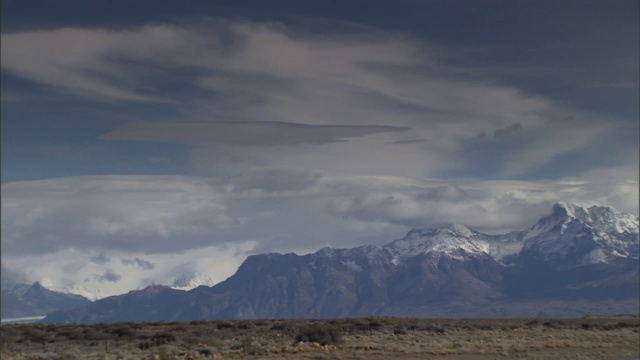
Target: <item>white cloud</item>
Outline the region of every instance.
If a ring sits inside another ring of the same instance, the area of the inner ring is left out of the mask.
[[[379,244],[401,236],[409,228],[456,221],[487,232],[502,232],[531,225],[557,201],[597,202],[637,214],[638,192],[637,142],[619,145],[636,155],[623,159],[605,158],[592,166],[603,166],[561,179],[552,173],[540,181],[507,180],[511,177],[523,178],[561,156],[594,146],[606,155],[607,140],[620,131],[623,121],[573,109],[556,101],[495,81],[480,80],[447,65],[447,51],[404,34],[346,24],[347,33],[323,32],[314,33],[277,23],[201,19],[191,24],[157,24],[116,29],[96,28],[68,28],[2,34],[1,70],[43,86],[37,94],[61,94],[68,99],[106,101],[109,114],[121,115],[119,102],[159,102],[173,109],[157,120],[142,111],[139,122],[116,126],[105,138],[189,144],[188,159],[195,172],[212,176],[100,176],[7,182],[2,185],[2,232],[3,262],[23,270],[35,263],[29,277],[53,286],[94,285],[100,279],[107,295],[155,282],[168,281],[174,268],[180,268],[191,259],[199,270],[218,281],[231,274],[245,255],[255,251],[311,251],[323,246],[356,246],[373,239]],[[464,174],[471,180],[438,179],[469,165],[468,144],[474,144],[474,155],[493,167],[478,179],[472,171]],[[7,99],[17,105],[17,93],[9,91]],[[26,93],[19,93],[19,103],[27,103]],[[492,146],[499,148],[499,157],[487,150]],[[618,161],[606,168],[600,163]],[[148,154],[157,161],[167,158]],[[637,121],[629,127],[637,133]]]
[[[531,225],[550,210],[553,203],[560,201],[604,204],[637,214],[638,183],[631,168],[600,170],[586,176],[558,181],[449,181],[399,176],[325,176],[282,169],[219,179],[179,176],[92,176],[6,183],[2,185],[2,261],[7,267],[24,272],[29,280],[82,293],[101,291],[101,295],[115,294],[154,283],[171,283],[185,264],[193,263],[196,270],[219,282],[230,275],[248,254],[267,252],[311,252],[324,246],[347,247],[374,243],[380,245],[401,237],[411,227],[423,227],[452,222],[461,223],[486,233],[501,233]],[[281,188],[278,180],[292,177],[288,186]],[[618,173],[618,177],[606,177],[607,171]]]
[[[45,252],[67,247],[118,249],[143,249],[160,252],[183,247],[177,239],[183,234],[201,234],[213,226],[224,227],[235,222],[225,211],[225,207],[214,187],[207,179],[176,176],[155,177],[151,176],[98,176],[94,177],[80,177],[6,183],[2,185],[2,228],[3,250],[10,252]]]
[[[375,160],[391,151],[379,144],[397,142],[408,137],[421,140],[403,149],[408,163],[423,155],[429,165],[420,165],[420,176],[432,176],[461,165],[458,152],[477,133],[491,134],[518,123],[533,139],[517,146],[501,171],[502,176],[522,176],[552,160],[555,156],[582,148],[609,128],[593,126],[593,117],[588,117],[574,130],[555,121],[575,112],[546,98],[505,85],[461,77],[459,70],[446,65],[447,50],[400,33],[342,23],[342,34],[322,32],[315,33],[279,23],[201,19],[192,23],[158,24],[116,29],[96,28],[70,28],[2,34],[2,70],[74,96],[110,101],[167,102],[184,118],[165,123],[157,122],[153,126],[130,124],[110,135],[117,138],[141,141],[193,142],[204,137],[211,143],[270,144],[267,128],[260,128],[260,136],[254,136],[258,130],[230,123],[241,121],[243,125],[274,122],[309,125],[309,139],[291,137],[274,143],[326,142],[337,139],[347,131],[347,137],[379,132],[370,126],[410,127],[410,133],[375,134],[353,146],[338,146],[346,168],[356,164],[362,174],[393,175],[396,170],[407,170],[395,161],[386,173],[377,170],[381,162]],[[298,162],[309,164],[336,156],[326,147],[298,154]],[[194,131],[192,124],[205,121],[221,122],[206,131]],[[107,224],[102,224],[106,232],[116,230]],[[359,125],[363,128],[339,128],[345,125]],[[562,137],[570,129],[573,135]],[[158,126],[166,128],[159,135]],[[137,136],[130,136],[132,126]],[[278,161],[270,156],[267,161]],[[324,125],[338,126],[330,129]]]
[[[555,202],[564,201],[571,203],[596,204],[611,206],[637,215],[637,206],[628,206],[638,202],[637,180],[630,179],[606,182],[606,188],[604,183],[595,179],[591,180],[573,181],[503,181],[498,180],[484,181],[427,181],[408,183],[400,180],[387,188],[374,184],[370,187],[370,179],[364,177],[358,187],[357,182],[342,188],[343,197],[337,197],[327,202],[327,210],[336,216],[352,220],[398,224],[408,227],[420,227],[450,223],[460,223],[486,233],[504,233],[529,226],[549,211]],[[623,199],[622,194],[627,195],[628,199]]]
[[[125,293],[131,290],[140,289],[153,284],[170,285],[184,274],[196,272],[208,277],[215,283],[222,281],[233,274],[247,254],[256,244],[249,241],[243,243],[221,246],[212,246],[168,254],[149,254],[133,252],[111,251],[109,261],[97,264],[90,259],[95,252],[66,249],[46,254],[34,255],[6,258],[7,268],[20,270],[20,280],[29,283],[38,281],[45,287],[55,290],[79,294],[94,299]],[[128,260],[132,257],[144,263],[158,264],[152,269],[131,265]],[[3,270],[5,265],[3,257]]]

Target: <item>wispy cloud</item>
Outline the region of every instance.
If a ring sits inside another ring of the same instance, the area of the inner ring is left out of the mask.
[[[141,269],[146,270],[153,270],[155,266],[153,263],[139,258],[130,259],[126,258],[128,259],[123,259],[122,258],[121,263],[125,265],[132,265],[136,266]]]
[[[337,142],[347,138],[362,136],[384,132],[406,131],[410,129],[405,127],[386,126],[312,125],[277,122],[160,122],[158,123],[138,123],[128,124],[105,135],[105,139],[118,140],[185,143],[189,144],[198,144],[217,143],[259,146],[305,144],[317,144]]]
[[[189,233],[193,235],[206,231],[211,227],[226,227],[234,221],[227,213],[219,195],[206,179],[175,176],[164,177],[142,176],[105,176],[103,177],[65,178],[35,181],[3,183],[2,216],[3,225],[2,229],[3,249],[10,253],[47,252],[69,247],[110,249],[119,248],[135,249],[152,248],[159,252],[184,248],[176,239],[182,234]]]
[[[165,102],[180,115],[156,120],[126,124],[105,135],[107,139],[200,144],[260,145],[279,144],[324,144],[367,136],[356,148],[341,147],[346,166],[354,168],[369,163],[367,173],[374,171],[378,154],[368,149],[389,143],[417,145],[405,149],[409,158],[430,157],[422,175],[436,176],[465,163],[459,159],[469,138],[481,134],[505,135],[525,130],[531,141],[514,144],[509,161],[497,165],[503,177],[522,176],[549,162],[555,156],[580,149],[593,137],[608,131],[605,127],[593,127],[597,116],[581,116],[580,126],[574,129],[577,135],[563,141],[548,136],[568,130],[554,120],[572,115],[574,110],[542,96],[480,77],[460,76],[459,69],[446,63],[449,49],[438,47],[404,33],[346,23],[340,25],[341,32],[311,31],[302,27],[273,22],[231,21],[216,19],[201,19],[187,23],[162,23],[124,28],[67,28],[2,34],[2,70],[44,86],[51,91],[82,98],[111,102]],[[316,155],[299,161],[308,164]]]
[[[56,118],[55,127],[67,129],[83,141],[67,146],[33,140],[39,162],[54,157],[81,174],[79,157],[92,174],[104,174],[89,163],[128,157],[130,148],[141,152],[129,168],[139,174],[177,173],[189,175],[100,175],[33,180],[2,183],[2,235],[3,261],[17,268],[38,264],[28,276],[52,284],[97,286],[108,295],[168,279],[193,260],[196,269],[219,281],[230,275],[246,254],[256,251],[312,251],[323,245],[346,246],[391,240],[411,228],[456,221],[486,232],[501,232],[529,225],[559,200],[600,203],[638,214],[638,137],[637,118],[621,118],[568,105],[552,95],[526,90],[504,79],[521,75],[554,85],[559,69],[536,63],[515,65],[475,64],[474,56],[444,43],[435,44],[414,34],[349,23],[301,22],[234,21],[202,18],[170,23],[141,24],[127,27],[70,27],[2,33],[1,70],[21,86],[14,88],[3,83],[2,102],[15,109],[29,109],[28,116],[13,116],[10,131],[23,127],[30,141],[44,123],[51,127],[51,98],[104,113],[99,126],[73,112]],[[585,77],[575,83],[637,89],[628,75],[637,72],[637,63],[626,58],[613,70],[617,76]],[[568,171],[556,162],[570,156],[582,164]],[[18,158],[16,151],[12,165],[38,169],[38,165]],[[103,152],[86,152],[86,145],[98,143]]]

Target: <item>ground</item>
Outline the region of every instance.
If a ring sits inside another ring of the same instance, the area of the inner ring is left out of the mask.
[[[5,325],[1,327],[1,359],[147,359],[151,360],[216,358],[221,359],[299,359],[322,360],[435,359],[463,360],[468,359],[640,359],[640,318],[636,316],[569,319],[481,319],[463,320],[439,319],[370,318],[325,320],[259,320],[168,322],[93,324],[37,324]]]

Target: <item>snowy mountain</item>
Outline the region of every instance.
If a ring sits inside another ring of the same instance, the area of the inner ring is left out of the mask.
[[[503,235],[486,235],[458,224],[412,230],[405,236],[382,247],[366,246],[349,249],[324,248],[313,254],[304,255],[271,253],[248,257],[233,276],[212,287],[201,286],[189,291],[179,291],[167,287],[147,289],[95,302],[82,308],[52,314],[45,320],[56,322],[267,318],[392,316],[431,317],[579,316],[590,314],[637,313],[640,303],[640,279],[638,218],[602,206],[586,207],[557,203],[551,212],[529,228]],[[178,281],[176,285],[189,284],[199,277],[194,274]],[[152,307],[156,302],[161,308]]]
[[[213,286],[214,282],[211,278],[197,271],[188,272],[181,275],[174,280],[171,287],[178,290],[190,290],[198,287],[199,286]]]
[[[513,235],[493,236],[480,233],[459,224],[453,224],[435,228],[412,229],[404,238],[392,242],[384,247],[392,252],[396,258],[404,258],[422,254],[438,254],[461,260],[470,256],[489,256],[499,263],[504,264],[510,263],[509,259],[518,254],[522,248],[523,242],[521,238]]]
[[[559,203],[554,206],[551,214],[543,218],[533,226],[523,231],[522,236],[524,243],[521,256],[531,256],[543,261],[564,261],[566,266],[575,266],[610,262],[617,259],[639,259],[639,253],[638,231],[639,225],[638,218],[632,215],[620,213],[609,207],[595,206],[587,208],[563,203]]]
[[[123,278],[122,281],[126,281],[130,289],[140,290],[152,285],[162,285],[171,287],[178,290],[190,290],[199,286],[213,286],[214,282],[210,277],[194,269],[193,264],[181,264],[181,265],[164,269],[160,269],[154,272],[149,271],[147,277],[140,278],[140,277]],[[120,295],[122,292],[114,292],[121,288],[120,281],[116,282],[100,281],[100,272],[93,273],[93,277],[85,277],[82,281],[76,282],[71,282],[62,286],[56,286],[49,283],[45,284],[47,288],[57,292],[80,295],[93,301],[115,295]]]
[[[37,282],[31,285],[25,284],[12,284],[10,287],[7,283],[1,290],[0,312],[2,319],[24,317],[43,316],[52,311],[69,309],[90,303],[90,301],[82,296],[51,291]]]

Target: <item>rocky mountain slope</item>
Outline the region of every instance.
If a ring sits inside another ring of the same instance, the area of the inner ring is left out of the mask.
[[[37,316],[43,316],[53,311],[60,310],[65,310],[85,305],[91,302],[82,296],[57,292],[47,289],[37,282],[31,285],[23,284],[6,284],[1,291],[0,308],[2,319]]]
[[[551,213],[529,228],[503,235],[485,235],[458,224],[434,228],[413,229],[405,237],[381,247],[366,246],[349,249],[324,248],[315,253],[301,256],[294,254],[265,254],[248,257],[232,277],[212,287],[201,286],[187,292],[159,286],[104,299],[76,309],[53,313],[44,320],[52,322],[74,322],[316,317],[398,316],[428,317],[579,316],[589,314],[637,312],[640,299],[640,280],[638,218],[606,207],[584,207],[560,203],[554,206]]]

